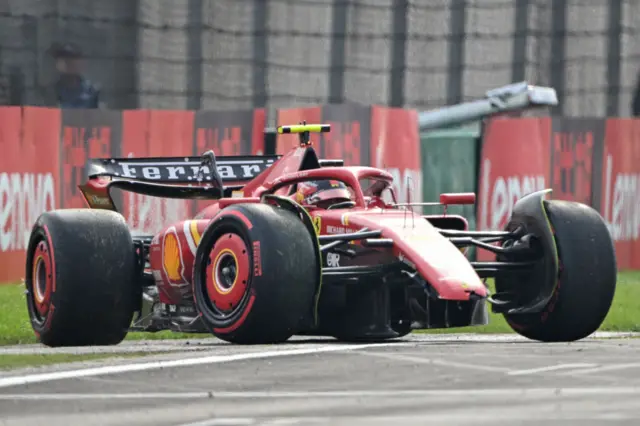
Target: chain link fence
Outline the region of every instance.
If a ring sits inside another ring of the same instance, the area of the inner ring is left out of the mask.
[[[55,79],[55,71],[47,50],[53,41],[79,44],[88,58],[88,77],[102,86],[103,99],[109,108],[242,109],[264,106],[270,108],[344,102],[398,106],[423,109],[475,97],[496,86],[525,79],[538,84],[555,86],[562,102],[555,113],[570,116],[630,115],[630,106],[640,66],[640,2],[633,0],[208,0],[0,0],[0,103],[43,105],[43,94]]]

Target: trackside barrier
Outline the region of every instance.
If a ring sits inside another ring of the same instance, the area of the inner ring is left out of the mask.
[[[278,110],[278,124],[289,124],[301,121],[331,123],[332,133],[313,134],[316,149],[323,158],[342,158],[347,165],[362,164],[385,168],[395,176],[400,197],[404,202],[409,188],[414,202],[426,201],[442,191],[478,191],[476,211],[461,208],[473,228],[482,229],[502,227],[516,199],[539,188],[553,187],[555,198],[582,201],[597,208],[608,223],[615,240],[620,269],[640,269],[640,120],[617,118],[494,118],[482,123],[481,146],[474,151],[473,142],[479,128],[473,121],[493,114],[540,105],[553,100],[547,91],[533,96],[527,86],[511,85],[484,101],[475,101],[472,109],[443,109],[430,116],[411,110],[352,104]],[[280,152],[296,142],[295,135],[284,135],[266,143],[264,135],[265,115],[262,109],[241,111],[93,110],[66,110],[32,107],[0,107],[0,283],[19,281],[24,275],[24,252],[33,222],[45,210],[85,206],[76,186],[84,179],[86,158],[118,156],[130,157],[197,155],[211,148],[221,155],[262,154],[272,149]],[[202,206],[199,202],[160,199],[126,193],[115,193],[115,200],[132,229],[137,232],[154,233],[168,222],[189,216]],[[463,112],[471,127],[435,131],[436,118],[446,111]]]
[[[640,119],[622,118],[547,118],[496,119],[489,122],[484,130],[480,164],[477,221],[479,229],[503,227],[510,213],[515,199],[530,192],[546,187],[553,188],[553,198],[578,201],[596,208],[607,223],[614,239],[619,270],[640,269]]]

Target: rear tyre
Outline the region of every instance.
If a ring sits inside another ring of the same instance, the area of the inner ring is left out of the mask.
[[[120,214],[104,210],[76,209],[67,209],[43,213],[34,224],[27,249],[25,284],[27,292],[27,307],[32,327],[40,343],[53,347],[70,346],[113,345],[120,343],[125,337],[134,312],[136,294],[134,285],[135,259],[132,241],[127,225]]]
[[[559,273],[555,289],[549,302],[541,312],[528,314],[504,314],[505,318],[514,331],[530,339],[547,342],[565,342],[578,340],[588,336],[598,329],[608,313],[614,296],[617,277],[617,270],[614,246],[610,234],[604,221],[597,211],[583,204],[557,200],[544,202],[553,229],[559,258]],[[497,290],[501,291],[501,281],[496,279]]]
[[[204,233],[197,250],[194,265],[194,299],[203,321],[217,338],[233,343],[242,344],[262,344],[283,342],[303,329],[313,317],[316,291],[319,282],[316,240],[296,215],[290,211],[263,204],[238,204],[226,208],[213,220]]]

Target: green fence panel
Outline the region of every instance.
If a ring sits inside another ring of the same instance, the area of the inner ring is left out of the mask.
[[[423,202],[438,201],[440,193],[453,192],[476,192],[477,168],[477,151],[481,128],[480,123],[474,123],[466,126],[426,132],[421,132],[421,159],[423,180],[422,184],[423,192]],[[469,222],[469,227],[475,230],[476,222],[475,206],[471,205],[449,207],[447,213],[463,215]],[[442,207],[434,207],[428,206],[423,209],[424,214],[442,213]]]

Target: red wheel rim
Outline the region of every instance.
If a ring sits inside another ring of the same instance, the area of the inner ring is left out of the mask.
[[[32,286],[31,291],[33,295],[34,305],[37,311],[41,316],[45,316],[49,309],[53,283],[51,259],[47,245],[45,241],[40,241],[34,251],[32,266]]]
[[[243,239],[237,234],[229,233],[222,235],[216,242],[209,256],[210,263],[207,268],[207,290],[211,301],[216,308],[224,312],[233,311],[240,303],[245,293],[250,276],[250,269],[249,252]]]

